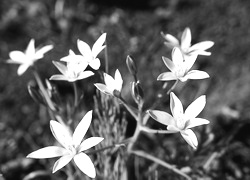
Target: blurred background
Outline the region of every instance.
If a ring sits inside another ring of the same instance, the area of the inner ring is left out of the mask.
[[[0,7],[0,153],[0,171],[5,179],[23,179],[31,170],[30,166],[35,164],[37,169],[45,169],[41,164],[23,160],[28,153],[54,142],[48,127],[49,117],[45,109],[36,104],[29,95],[27,88],[27,83],[33,83],[34,79],[30,70],[20,77],[17,74],[17,66],[5,63],[11,50],[25,50],[31,38],[35,39],[36,47],[53,44],[55,48],[46,54],[44,59],[38,61],[37,66],[42,78],[49,78],[59,71],[52,65],[52,60],[58,60],[67,55],[70,48],[77,52],[76,41],[80,39],[92,45],[102,32],[107,32],[107,47],[109,63],[109,73],[113,76],[115,69],[119,69],[124,79],[123,97],[132,103],[132,99],[129,93],[131,76],[129,76],[126,64],[126,55],[131,55],[134,59],[139,70],[139,78],[145,94],[145,111],[157,97],[157,92],[164,83],[156,81],[157,76],[164,71],[168,71],[162,61],[162,56],[171,58],[171,50],[166,47],[160,33],[169,33],[179,38],[186,27],[190,27],[192,35],[192,44],[206,40],[214,41],[215,45],[209,50],[213,54],[209,56],[199,56],[194,68],[206,71],[210,74],[211,79],[192,81],[178,84],[175,91],[186,107],[196,98],[203,94],[207,94],[207,105],[200,116],[210,120],[211,124],[205,128],[198,128],[198,132],[207,134],[206,140],[209,146],[195,153],[204,153],[207,159],[212,159],[206,172],[199,170],[201,162],[198,158],[191,161],[185,160],[173,161],[176,165],[185,166],[181,163],[191,164],[195,167],[197,172],[195,177],[211,179],[250,179],[250,135],[249,131],[250,113],[250,50],[250,1],[244,0],[233,1],[227,0],[208,0],[204,1],[194,0],[89,0],[0,0]],[[92,96],[95,92],[95,88],[92,84],[100,80],[97,75],[77,83],[85,94],[82,104],[84,111],[92,108],[93,104]],[[62,97],[71,97],[73,92],[71,84],[63,82],[55,82]],[[159,109],[170,112],[166,101]],[[102,63],[101,69],[104,70],[104,52],[100,56]],[[165,136],[160,136],[161,142],[170,142],[164,140]],[[185,152],[186,144],[180,152]],[[48,138],[50,142],[44,140]],[[215,158],[210,157],[215,154]],[[196,157],[194,152],[192,156]]]

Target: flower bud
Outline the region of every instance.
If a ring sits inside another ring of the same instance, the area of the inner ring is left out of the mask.
[[[37,103],[40,104],[46,105],[46,104],[43,97],[38,88],[34,83],[35,82],[30,81],[28,84],[28,91],[33,100]]]
[[[132,96],[136,103],[138,104],[142,104],[143,102],[144,94],[142,88],[143,87],[141,87],[139,82],[132,82],[131,91]]]
[[[133,60],[130,56],[127,56],[126,63],[129,71],[134,77],[137,73],[137,69],[136,65]]]

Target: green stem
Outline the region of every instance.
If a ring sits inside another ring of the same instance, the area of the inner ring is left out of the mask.
[[[137,116],[135,112],[137,110],[133,109],[131,109],[133,108],[129,106],[125,100],[121,97],[119,97],[120,100],[124,106],[135,119],[136,121],[138,117]]]
[[[109,64],[108,55],[108,51],[107,40],[105,40],[105,46],[106,44],[105,51],[105,71],[108,75],[109,68],[108,70]]]
[[[147,152],[141,151],[131,151],[131,153],[144,158],[152,161],[158,164],[163,166],[164,167],[173,171],[181,176],[187,178],[185,179],[191,180],[191,177],[187,175],[180,170],[178,169],[174,166],[163,161],[162,160],[155,157],[151,155],[146,153]]]
[[[74,96],[74,109],[76,109],[78,105],[78,94],[76,82],[73,82]]]

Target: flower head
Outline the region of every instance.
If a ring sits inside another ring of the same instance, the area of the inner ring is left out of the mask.
[[[206,100],[204,95],[198,98],[188,106],[184,113],[183,108],[183,107],[181,102],[173,92],[171,92],[170,97],[170,107],[172,114],[172,115],[169,114],[165,112],[157,110],[149,110],[148,112],[151,117],[162,124],[167,125],[167,131],[168,129],[170,133],[175,133],[180,132],[180,133],[186,142],[195,149],[196,149],[198,145],[198,141],[196,136],[195,134],[190,128],[206,124],[210,123],[209,122],[208,120],[201,118],[195,118],[198,116],[205,106]]]
[[[184,55],[184,58],[187,59],[194,55],[201,55],[210,56],[211,54],[211,52],[207,52],[206,50],[210,48],[214,45],[214,42],[210,41],[203,41],[198,43],[191,46],[191,42],[192,38],[191,36],[191,32],[190,28],[187,27],[182,34],[181,38],[181,42],[179,42],[179,40],[173,36],[169,34],[163,35],[165,39],[168,42],[165,42],[165,45],[171,48],[175,47],[179,47]]]
[[[54,75],[49,79],[52,80],[62,80],[72,82],[86,78],[91,76],[95,74],[91,71],[85,71],[86,67],[87,69],[88,63],[85,61],[80,61],[78,57],[78,56],[75,55],[73,51],[70,50],[69,55],[61,59],[61,61],[67,60],[65,66],[64,64],[59,62],[53,61],[53,63],[58,69],[62,74],[58,74]]]
[[[44,54],[51,50],[53,47],[53,45],[48,45],[38,49],[35,49],[35,40],[33,39],[31,39],[27,47],[25,52],[17,51],[18,50],[12,51],[9,54],[10,59],[7,62],[9,63],[20,64],[20,65],[17,72],[20,77],[31,65],[32,67],[36,60],[38,60],[44,57]]]
[[[157,80],[165,81],[174,80],[178,80],[178,79],[183,82],[188,80],[189,79],[201,79],[208,78],[209,76],[206,72],[197,70],[192,70],[190,71],[191,68],[195,62],[197,57],[196,55],[192,56],[193,57],[188,60],[185,60],[181,51],[179,48],[175,47],[172,51],[172,61],[169,59],[165,57],[163,57],[163,61],[167,67],[168,67],[171,72],[167,72],[163,73],[158,76]]]
[[[38,150],[31,153],[27,156],[29,158],[42,159],[46,158],[61,157],[60,159],[56,161],[53,167],[53,173],[64,167],[66,165],[73,159],[77,167],[84,173],[91,178],[95,178],[96,174],[94,165],[88,155],[83,152],[100,143],[104,139],[101,137],[91,137],[87,139],[83,140],[84,137],[90,125],[92,118],[92,111],[90,111],[81,119],[74,132],[72,136],[66,127],[56,121],[52,120],[50,122],[50,126],[52,133],[55,138],[63,147],[55,146],[49,146]]]
[[[105,84],[99,83],[94,84],[99,90],[106,94],[110,95],[114,95],[114,91],[118,91],[116,92],[121,93],[122,86],[123,82],[121,75],[118,69],[117,69],[115,73],[115,77],[114,78],[109,75],[105,73],[104,74],[104,80]]]

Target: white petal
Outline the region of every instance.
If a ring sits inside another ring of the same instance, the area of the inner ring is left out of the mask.
[[[172,60],[175,66],[182,66],[184,61],[183,62],[184,58],[183,55],[180,49],[176,47],[172,50]]]
[[[14,64],[14,62],[18,64],[22,64],[26,62],[24,61],[28,61],[27,57],[26,56],[23,52],[19,51],[11,51],[9,54],[10,57],[13,62]]]
[[[93,57],[96,58],[99,53],[105,48],[105,45],[103,45],[106,39],[106,33],[103,33],[94,44],[92,49]]]
[[[92,110],[90,111],[88,111],[79,123],[76,128],[73,134],[73,142],[75,146],[79,146],[81,143],[89,127],[92,120]]]
[[[164,63],[172,73],[173,72],[175,71],[175,66],[173,62],[169,59],[165,57],[162,57]]]
[[[113,92],[115,90],[116,84],[115,79],[114,81],[113,77],[106,73],[104,73],[104,81],[108,89]]]
[[[66,75],[68,68],[63,64],[59,62],[53,61],[52,62],[63,75]]]
[[[64,156],[63,156],[55,162],[54,166],[53,167],[53,172],[51,173],[54,173],[65,166],[66,165],[72,160],[74,156],[72,155],[66,155]]]
[[[100,65],[100,60],[97,58],[93,59],[89,61],[89,66],[95,70],[98,70],[99,69],[101,64]]]
[[[190,69],[191,69],[196,60],[198,56],[198,54],[195,54],[191,55],[184,55],[185,60],[184,65],[187,73]]]
[[[113,91],[110,91],[110,89],[108,89],[106,85],[99,83],[95,83],[94,85],[102,92],[108,95],[113,95]]]
[[[85,71],[83,72],[82,72],[78,75],[77,80],[79,80],[87,78],[94,75],[95,74],[91,71]]]
[[[84,41],[78,40],[77,43],[78,48],[80,52],[84,57],[88,59],[92,59],[92,52],[90,46],[86,43]]]
[[[81,152],[87,150],[96,145],[100,143],[104,138],[100,137],[91,137],[87,139],[82,142],[79,148],[79,152]]]
[[[186,125],[186,129],[192,128],[198,126],[207,124],[211,123],[207,120],[202,118],[195,118],[188,120]]]
[[[190,104],[185,111],[185,117],[188,119],[186,120],[191,119],[197,117],[204,108],[206,103],[206,96],[204,95],[202,95]]]
[[[53,49],[53,45],[47,45],[41,48],[42,49],[37,50],[36,54],[36,58],[39,59],[44,57],[44,54]]]
[[[123,81],[122,77],[118,69],[115,71],[115,82],[116,88],[115,89],[119,91],[120,92],[121,92]]]
[[[190,28],[185,28],[185,29],[182,35],[181,40],[181,47],[182,49],[186,49],[190,47],[191,43],[191,37],[192,39],[191,34]]]
[[[56,80],[69,81],[69,80],[66,76],[59,74],[55,74],[57,75],[52,75],[49,80]]]
[[[175,125],[175,121],[171,115],[163,111],[155,110],[151,110],[147,111],[151,117],[160,123],[166,125]]]
[[[35,43],[34,39],[31,39],[27,47],[26,52],[25,52],[27,56],[32,57],[34,57],[35,53]]]
[[[91,160],[87,155],[83,153],[81,153],[77,154],[74,158],[74,161],[78,168],[84,173],[88,176],[92,178],[95,178],[96,177],[96,173],[94,165]]]
[[[64,126],[56,121],[52,120],[50,122],[50,128],[53,135],[56,139],[64,148],[68,149],[68,147],[72,145],[72,138],[68,129]]]
[[[189,145],[195,149],[196,149],[198,145],[198,141],[196,136],[194,132],[192,130],[188,129],[184,131],[181,131],[181,134],[184,139]]]
[[[171,43],[171,44],[175,46],[179,46],[179,42],[177,38],[176,38],[170,34],[166,34],[165,37],[165,39]]]
[[[204,51],[210,48],[214,45],[214,42],[210,41],[205,41],[198,43],[193,45],[193,46],[190,47],[189,51],[195,51],[199,50],[200,52],[200,50]]]
[[[177,80],[177,78],[175,74],[171,72],[166,72],[161,74],[157,77],[158,82],[159,81],[164,81]]]
[[[180,129],[178,128],[174,125],[169,125],[167,128],[167,130],[171,132],[171,133],[175,133],[180,132]]]
[[[183,107],[181,102],[176,95],[172,92],[170,94],[170,108],[174,118],[177,117],[183,116]]]
[[[175,48],[173,47],[177,47],[179,46],[173,45],[173,44],[168,42],[164,42],[164,45],[168,47],[170,49]]]
[[[24,63],[26,64],[22,64],[18,67],[17,74],[20,76],[29,68],[30,64]]]
[[[33,158],[38,159],[51,158],[56,157],[63,156],[67,154],[68,154],[68,152],[65,148],[54,146],[50,146],[43,148],[33,152],[28,155],[27,154],[27,158]]]
[[[185,76],[186,79],[202,79],[209,78],[209,76],[206,72],[197,70],[191,70],[193,71],[189,71]]]

